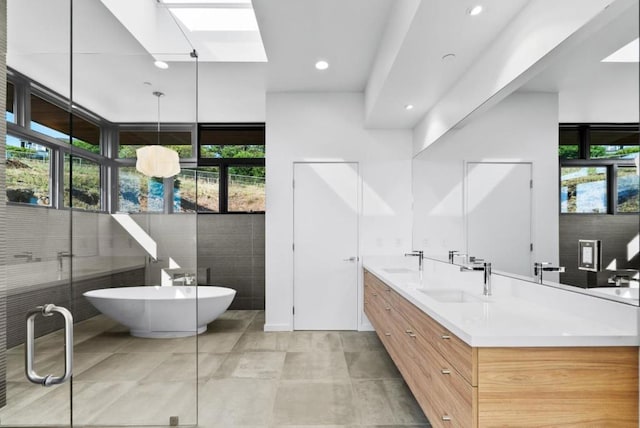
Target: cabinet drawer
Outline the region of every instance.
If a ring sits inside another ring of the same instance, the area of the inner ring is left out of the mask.
[[[391,299],[390,297],[391,293],[394,293],[392,289],[382,281],[376,277],[376,276],[365,270],[364,277],[364,283],[365,291],[368,289],[389,303],[391,303]]]
[[[434,348],[444,356],[450,364],[456,370],[473,386],[477,386],[476,351],[456,336],[430,317],[401,296],[392,290],[391,295],[392,305],[411,322],[414,329]]]
[[[430,418],[433,426],[458,427],[477,427],[477,388],[472,386],[442,355],[427,344],[420,335],[416,334],[415,340],[418,351],[418,360],[420,365],[428,370],[429,377],[432,381],[430,399],[436,414]]]

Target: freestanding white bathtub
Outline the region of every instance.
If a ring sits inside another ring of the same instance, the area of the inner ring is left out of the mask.
[[[99,311],[113,319],[129,327],[131,336],[151,338],[166,338],[192,336],[206,331],[207,325],[227,310],[236,294],[235,290],[223,287],[209,286],[135,286],[92,290],[83,294]]]

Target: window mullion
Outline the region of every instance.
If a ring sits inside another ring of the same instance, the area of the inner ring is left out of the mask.
[[[590,160],[590,134],[588,125],[582,125],[578,127],[579,137],[579,158],[584,159]]]
[[[228,166],[225,162],[220,164],[219,181],[219,213],[228,213]]]
[[[618,167],[615,163],[607,169],[608,175],[608,184],[607,188],[608,196],[608,208],[609,214],[617,214],[618,208],[617,209],[618,202],[618,198],[617,191],[618,187],[617,185]]]

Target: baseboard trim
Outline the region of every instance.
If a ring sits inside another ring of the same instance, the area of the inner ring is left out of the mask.
[[[375,331],[374,327],[369,323],[364,323],[359,326],[359,331]]]
[[[287,324],[264,324],[264,331],[267,332],[277,332],[288,331],[292,331],[292,329],[291,325]]]

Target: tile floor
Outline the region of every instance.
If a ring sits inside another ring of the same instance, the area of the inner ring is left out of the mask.
[[[209,325],[208,331],[198,337],[197,348],[195,338],[165,339],[142,339],[129,336],[126,329],[102,315],[77,324],[75,330],[75,365],[72,391],[69,383],[48,389],[27,383],[23,373],[23,346],[8,351],[8,405],[0,411],[0,425],[68,424],[69,397],[73,395],[74,426],[147,425],[168,426],[170,416],[178,416],[180,425],[195,425],[206,427],[334,427],[429,427],[428,422],[375,334],[371,332],[263,332],[264,313],[260,311],[229,311]],[[62,335],[57,332],[38,339],[36,369],[42,372],[61,372]]]

